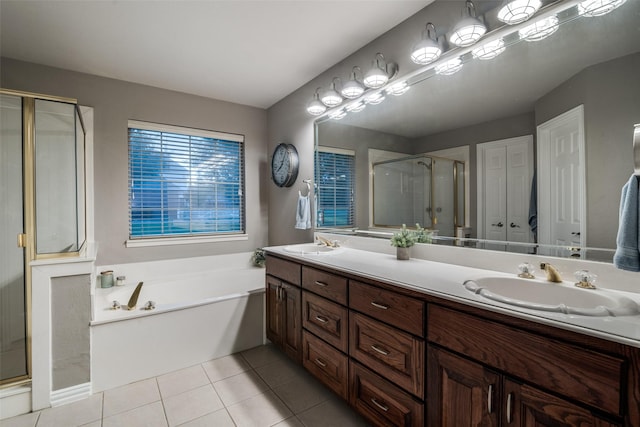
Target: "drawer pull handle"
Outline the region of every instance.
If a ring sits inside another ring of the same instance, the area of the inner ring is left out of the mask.
[[[318,358],[317,357],[314,361],[316,364],[322,367],[326,367],[328,365],[325,362]]]
[[[372,300],[371,305],[377,308],[384,309],[382,310],[386,310],[390,307],[387,305],[381,304],[374,301],[373,302]]]
[[[493,407],[492,409],[493,403],[493,386],[492,384],[488,386],[487,408],[489,414],[493,413]]]
[[[371,348],[375,351],[381,354],[386,356],[389,355],[389,352],[385,350],[381,349],[381,348],[374,344],[375,345],[371,345]]]
[[[370,398],[371,402],[380,409],[385,412],[386,412],[390,409],[388,407],[377,402],[375,398]]]
[[[509,393],[507,397],[506,412],[507,423],[510,424],[512,421],[512,399],[513,393]]]
[[[315,281],[315,284],[322,287],[326,287],[329,285],[325,283],[320,281]]]
[[[326,323],[330,320],[326,318],[326,317],[318,315],[314,318],[317,320],[322,323]]]

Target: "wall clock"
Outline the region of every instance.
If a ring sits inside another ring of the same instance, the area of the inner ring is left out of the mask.
[[[275,149],[272,157],[271,166],[271,171],[273,180],[278,187],[290,187],[297,179],[299,163],[297,150],[292,144],[280,143]]]

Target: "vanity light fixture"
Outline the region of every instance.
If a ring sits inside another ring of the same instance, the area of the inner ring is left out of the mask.
[[[366,87],[374,89],[382,88],[389,80],[397,74],[398,68],[395,63],[391,63],[387,64],[382,53],[377,53],[372,63],[372,68],[367,71],[364,76],[363,82]]]
[[[358,101],[350,104],[345,107],[346,111],[348,112],[352,112],[356,113],[361,111],[365,109],[366,108],[366,104],[362,101]]]
[[[406,81],[402,81],[395,83],[386,89],[386,93],[391,95],[398,96],[399,96],[407,92],[410,88]]]
[[[332,82],[330,89],[324,92],[320,98],[323,104],[330,108],[337,106],[342,103],[343,99],[341,95],[337,92],[336,87],[336,81],[340,81],[339,77],[335,77]]]
[[[329,118],[332,119],[336,120],[340,120],[345,117],[347,113],[346,112],[343,108],[339,109],[339,110],[329,113]]]
[[[307,105],[307,112],[312,115],[317,116],[322,114],[326,111],[326,107],[319,99],[319,90],[322,88],[317,88],[314,94],[313,98]]]
[[[479,47],[472,50],[472,54],[474,58],[482,60],[488,60],[492,59],[496,57],[505,51],[505,46],[504,42],[502,38],[486,43]]]
[[[519,34],[520,38],[529,41],[538,41],[547,38],[558,30],[559,26],[558,18],[554,15],[539,20],[530,25],[519,30]]]
[[[509,25],[517,24],[525,21],[531,18],[540,8],[542,4],[541,0],[505,0],[503,5],[499,11],[497,17],[499,20]]]
[[[366,104],[376,105],[381,103],[385,98],[384,94],[381,92],[374,92],[366,96],[364,100]]]
[[[475,43],[486,33],[487,29],[483,22],[476,17],[475,6],[471,0],[467,0],[462,13],[463,17],[454,27],[450,36],[449,37],[449,41],[453,44],[459,47],[465,47],[473,45]]]
[[[591,17],[595,17],[604,15],[612,11],[620,6],[626,2],[626,0],[585,0],[578,4],[578,11],[581,16]]]
[[[426,24],[426,28],[422,33],[422,39],[414,46],[410,57],[413,62],[420,65],[426,65],[436,60],[440,57],[442,50],[437,40],[435,26],[430,22]]]
[[[356,71],[359,71],[362,76],[362,72],[360,67],[354,66],[351,73],[351,79],[344,84],[341,91],[342,96],[349,99],[354,99],[360,97],[364,93],[365,89],[364,87],[357,79]]]
[[[436,74],[445,75],[450,75],[454,74],[460,70],[463,66],[462,60],[458,57],[452,59],[441,64],[435,65],[435,70]]]

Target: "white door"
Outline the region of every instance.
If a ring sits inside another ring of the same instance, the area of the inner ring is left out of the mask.
[[[584,111],[581,105],[538,126],[538,163],[539,177],[538,194],[539,240],[541,244],[559,245],[565,247],[564,251],[573,251],[572,256],[578,256],[580,249],[586,246],[584,151]],[[553,252],[552,255],[567,255]]]
[[[499,241],[528,243],[532,241],[528,220],[533,164],[533,139],[531,135],[478,144],[478,238]],[[485,247],[492,249],[504,249],[505,245],[492,244]],[[510,247],[510,250],[517,251],[520,247]],[[528,249],[523,247],[523,252]]]

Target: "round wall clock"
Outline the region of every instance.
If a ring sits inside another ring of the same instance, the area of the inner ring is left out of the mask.
[[[290,187],[297,179],[299,163],[297,150],[292,144],[280,143],[275,149],[272,157],[271,166],[271,171],[273,180],[278,187]]]

